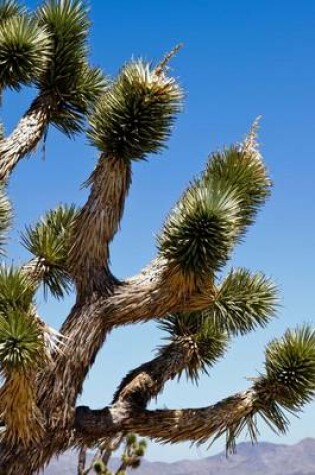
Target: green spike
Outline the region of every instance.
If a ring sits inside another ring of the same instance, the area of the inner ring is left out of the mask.
[[[145,62],[138,60],[127,64],[97,104],[95,110],[90,116],[90,128],[88,132],[92,144],[99,148],[101,152],[127,160],[138,160],[146,158],[149,153],[158,153],[164,146],[165,140],[169,137],[175,117],[181,108],[182,92],[175,80],[164,75],[158,75],[155,69]]]
[[[0,268],[0,312],[6,314],[9,309],[12,309],[23,312],[29,312],[32,306],[35,289],[34,285],[28,278],[22,270],[11,266],[2,265]]]
[[[24,246],[35,256],[40,259],[40,263],[44,267],[43,278],[44,288],[49,290],[55,297],[59,298],[69,291],[71,287],[70,278],[67,271],[67,261],[70,242],[70,235],[73,223],[79,211],[73,206],[60,206],[54,210],[48,212],[39,223],[32,227],[28,227],[22,238]]]
[[[43,336],[36,320],[30,316],[17,310],[8,310],[5,315],[0,314],[0,363],[1,367],[7,373],[16,370],[25,370],[33,367],[42,364],[45,359],[45,345]]]
[[[38,79],[44,72],[47,65],[50,53],[50,41],[49,36],[45,30],[34,20],[25,15],[20,16],[13,16],[1,24],[0,33],[0,61],[1,65],[0,74],[0,89],[7,87],[14,89],[19,89],[21,85],[33,82]]]

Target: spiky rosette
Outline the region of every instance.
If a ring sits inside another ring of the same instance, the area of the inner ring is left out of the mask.
[[[278,301],[278,294],[277,289],[274,283],[262,273],[252,273],[245,269],[240,268],[231,271],[218,287],[212,305],[203,314],[214,321],[216,325],[234,335],[240,334],[244,334],[254,329],[258,326],[264,327],[275,314]]]
[[[41,365],[45,359],[45,342],[42,331],[36,319],[30,315],[17,310],[7,310],[6,314],[0,314],[0,364],[2,371],[6,374],[15,371],[24,371]]]
[[[285,411],[297,413],[301,410],[303,406],[314,398],[315,394],[315,331],[308,326],[304,326],[293,330],[288,330],[282,338],[273,341],[266,347],[265,374],[261,374],[259,378],[253,379],[255,381],[252,392],[252,409],[246,418],[242,419],[233,430],[233,435],[238,435],[241,429],[246,425],[251,429],[253,439],[257,434],[257,427],[254,419],[255,415],[260,415],[269,426],[274,430],[281,433],[285,433],[290,423]]]
[[[272,341],[268,346],[266,350],[266,358],[265,365],[266,371],[265,384],[275,388],[277,395],[277,402],[287,409],[292,410],[299,410],[306,403],[313,399],[315,395],[315,330],[308,326],[304,326],[293,330],[288,330],[285,334],[282,339]]]
[[[202,178],[191,186],[171,213],[158,240],[159,251],[174,267],[179,269],[186,274],[193,274],[199,277],[209,276],[222,267],[229,257],[239,231],[239,203],[230,187],[225,189],[217,187],[215,183],[210,184]]]
[[[9,227],[10,227],[12,216],[12,211],[10,203],[5,193],[4,189],[0,184],[0,254],[4,253],[3,252],[3,247],[5,243],[6,233]]]
[[[60,206],[54,210],[50,211],[33,227],[28,227],[25,233],[22,237],[24,246],[35,256],[38,258],[38,266],[41,266],[41,277],[44,285],[44,289],[49,289],[52,294],[58,298],[62,297],[64,293],[69,291],[71,287],[70,277],[67,271],[67,261],[69,249],[71,229],[78,212],[74,206]]]
[[[181,108],[183,93],[174,79],[158,73],[151,65],[139,60],[130,62],[123,68],[118,77],[108,89],[96,106],[90,117],[90,126],[89,135],[91,143],[98,147],[100,151],[127,160],[138,160],[143,159],[150,153],[156,153],[164,146],[165,140],[169,137],[175,117]]]
[[[197,382],[201,372],[208,374],[208,370],[214,365],[217,360],[223,356],[227,349],[229,339],[227,333],[216,326],[208,319],[199,314],[192,313],[190,314],[177,314],[171,315],[159,322],[160,329],[161,328],[169,333],[169,342],[167,346],[160,347],[159,351],[162,355],[164,351],[169,351],[169,345],[182,346],[187,348],[185,359],[186,363],[182,370],[178,375],[179,379],[184,371],[188,379]]]
[[[2,265],[0,268],[0,312],[5,314],[12,309],[27,313],[30,311],[33,301],[35,289],[33,283],[28,278],[22,270],[11,266],[6,266]]]
[[[250,139],[246,140],[243,145],[225,150],[217,153],[212,156],[205,171],[200,178],[193,183],[184,194],[171,213],[159,238],[158,243],[161,254],[182,272],[194,274],[198,276],[207,276],[211,275],[225,264],[230,255],[234,245],[239,241],[248,225],[252,223],[259,208],[265,201],[270,192],[270,181],[260,155],[255,140],[256,136],[251,129]]]
[[[215,182],[219,186],[225,187],[230,186],[234,191],[240,202],[240,216],[243,228],[243,231],[253,222],[259,208],[263,205],[270,194],[271,186],[271,182],[266,169],[259,152],[256,137],[256,121],[253,126],[244,142],[241,146],[233,146],[221,152],[214,153],[210,158],[205,174],[205,179]]]
[[[19,89],[21,85],[35,81],[44,71],[47,64],[50,52],[50,43],[49,36],[45,30],[34,20],[25,15],[20,16],[14,16],[1,23],[0,30],[0,89],[7,87],[15,89]]]
[[[25,13],[25,9],[17,2],[14,0],[0,0],[0,28],[2,23],[3,22],[15,16],[21,15]]]
[[[38,80],[38,86],[43,96],[49,97],[51,102],[50,121],[62,131],[69,135],[82,130],[85,116],[90,106],[104,89],[105,81],[101,71],[97,68],[89,68],[88,63],[88,52],[87,37],[89,32],[90,22],[88,16],[88,11],[85,3],[78,0],[46,0],[37,13],[39,24],[46,28],[50,35],[52,43],[52,50],[51,59],[47,66],[46,71]]]

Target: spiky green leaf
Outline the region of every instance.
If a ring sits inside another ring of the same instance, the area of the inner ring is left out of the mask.
[[[78,0],[48,0],[38,9],[37,16],[39,23],[45,27],[49,33],[52,41],[52,54],[45,73],[39,79],[38,86],[42,94],[51,99],[51,111],[50,122],[62,131],[69,135],[82,130],[85,116],[92,104],[103,90],[106,82],[99,68],[89,68],[88,63],[88,48],[87,41],[90,24],[88,16],[88,10],[85,3]]]
[[[6,314],[11,309],[18,311],[28,313],[32,305],[35,289],[33,284],[21,269],[15,268],[12,266],[6,266],[2,265],[0,268],[0,313]]]
[[[290,410],[296,410],[315,397],[315,330],[306,325],[294,330],[288,330],[282,338],[271,342],[266,349],[266,385],[269,384],[271,388],[276,385],[278,394],[277,400],[281,405]]]
[[[69,136],[79,132],[83,129],[86,114],[100,95],[104,91],[107,81],[100,68],[89,67],[87,63],[83,63],[77,67],[76,74],[72,76],[72,88],[69,84],[69,90],[63,92],[63,100],[59,102],[55,112],[51,114],[51,121],[60,131],[65,133]]]
[[[128,446],[132,446],[132,445],[137,443],[137,435],[134,433],[129,433],[128,435],[127,433],[126,439],[126,443]]]
[[[165,140],[169,137],[176,115],[181,110],[182,91],[173,78],[167,77],[163,74],[158,74],[152,66],[139,60],[128,63],[121,71],[118,77],[108,89],[96,106],[90,117],[90,125],[89,134],[90,140],[99,150],[126,160],[136,160],[143,159],[150,153],[157,153],[165,145]]]
[[[43,73],[47,64],[50,53],[50,41],[49,36],[43,27],[40,27],[35,20],[24,15],[22,16],[14,16],[3,22],[0,27],[0,89],[7,87],[15,89],[19,89],[21,85],[34,81],[40,77]]]
[[[275,315],[278,302],[278,294],[277,289],[274,283],[262,273],[252,273],[245,269],[240,268],[231,271],[218,287],[212,304],[204,313],[207,317],[212,318],[215,324],[225,329],[232,334],[244,334],[254,329],[258,326],[264,327],[270,320]]]
[[[227,349],[229,340],[228,334],[223,330],[217,326],[209,319],[200,314],[194,313],[188,314],[178,314],[170,315],[159,322],[159,326],[169,334],[167,346],[162,346],[159,350],[160,354],[167,350],[169,345],[185,345],[189,347],[187,363],[183,371],[178,374],[179,379],[184,371],[188,379],[197,382],[201,373],[208,374],[208,370],[224,355]]]
[[[270,180],[260,155],[256,141],[256,122],[243,145],[216,153],[211,158],[203,175],[191,185],[177,204],[167,220],[158,242],[160,253],[185,273],[189,272],[198,276],[211,275],[222,267],[228,259],[235,244],[240,240],[246,229],[253,221],[258,210],[265,201],[270,192]]]
[[[0,28],[2,23],[11,18],[15,16],[21,15],[25,13],[25,9],[18,2],[14,0],[0,0]]]
[[[252,438],[256,438],[258,431],[254,417],[259,414],[272,430],[282,433],[286,432],[290,422],[286,412],[296,413],[300,411],[304,405],[314,399],[315,395],[315,331],[307,325],[293,330],[288,330],[282,338],[273,340],[266,348],[265,373],[254,379],[253,391],[255,395],[252,412],[239,422],[230,434],[232,443],[236,442],[235,438],[244,426],[250,427]]]
[[[180,268],[183,273],[192,273],[199,277],[208,276],[221,268],[226,262],[229,257],[239,233],[240,220],[239,215],[239,203],[233,191],[229,187],[225,188],[219,187],[214,183],[206,182],[203,177],[191,185],[171,213],[165,224],[162,232],[158,239],[159,252],[174,266]]]
[[[28,227],[22,237],[23,244],[32,254],[40,259],[40,263],[44,266],[43,279],[44,289],[49,289],[52,294],[58,298],[63,297],[64,293],[69,291],[71,287],[70,277],[67,271],[67,261],[69,249],[69,240],[72,227],[78,212],[74,206],[60,206],[54,210],[50,211],[34,226]]]
[[[17,310],[11,309],[6,315],[0,314],[0,367],[7,372],[14,370],[26,370],[42,363],[45,356],[45,347],[43,335],[35,319],[28,315]]]
[[[271,429],[277,433],[286,433],[290,422],[286,412],[296,413],[300,411],[305,404],[315,397],[315,331],[307,325],[293,330],[288,330],[282,338],[273,341],[266,347],[265,373],[256,378],[252,378],[254,382],[252,388],[247,391],[225,399],[217,404],[217,410],[220,419],[220,408],[231,408],[231,416],[219,421],[218,428],[212,442],[224,435],[226,436],[226,444],[227,450],[234,451],[237,437],[246,429],[252,440],[256,441],[259,433],[257,425],[257,416],[261,417]]]
[[[240,202],[240,216],[244,232],[249,225],[253,222],[257,212],[264,203],[270,194],[271,186],[271,182],[267,172],[266,166],[263,162],[255,138],[256,140],[255,130],[250,132],[251,146],[249,146],[247,140],[243,145],[230,147],[221,152],[214,153],[210,158],[205,174],[205,178],[225,188],[228,186],[233,189]]]

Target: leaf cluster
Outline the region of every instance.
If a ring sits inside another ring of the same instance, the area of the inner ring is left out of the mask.
[[[125,160],[138,160],[143,159],[150,153],[157,153],[164,145],[165,140],[169,137],[176,115],[180,111],[183,94],[180,88],[174,79],[163,74],[158,74],[152,66],[144,61],[139,60],[130,62],[124,66],[117,78],[109,87],[97,104],[89,119],[90,127],[88,132],[91,143],[97,147],[100,151]]]
[[[254,384],[250,390],[225,399],[217,404],[218,421],[214,415],[213,424],[217,424],[218,428],[213,438],[212,443],[222,435],[226,435],[226,445],[227,451],[234,451],[237,438],[245,429],[254,443],[259,433],[257,426],[257,417],[260,416],[273,431],[283,433],[287,432],[289,421],[286,412],[296,413],[301,410],[302,406],[313,398],[315,393],[315,331],[306,325],[294,330],[288,330],[282,338],[273,340],[266,348],[265,367],[265,373],[256,378],[252,378]],[[222,420],[220,414],[221,410],[228,413],[231,406],[230,416],[226,420]],[[245,404],[239,401],[243,399]]]
[[[4,21],[0,22],[0,90],[6,87],[18,90],[22,84],[27,84],[39,78],[45,69],[50,55],[50,38],[45,28],[41,27],[34,18],[30,18],[27,14],[10,16]]]
[[[201,373],[208,373],[209,369],[224,355],[227,350],[229,341],[229,337],[226,331],[215,325],[213,321],[200,313],[195,312],[184,314],[173,314],[164,319],[159,322],[159,327],[169,334],[168,340],[168,344],[160,347],[159,351],[160,355],[169,350],[170,346],[188,346],[188,357],[185,366],[178,375],[179,379],[184,371],[188,379],[197,382]]]
[[[232,188],[223,189],[203,178],[194,182],[174,208],[166,222],[158,240],[159,251],[173,266],[178,268],[185,274],[192,273],[199,277],[211,275],[225,264],[229,257],[238,234],[240,222],[239,217],[239,203]]]
[[[3,264],[0,268],[0,313],[5,314],[12,310],[24,313],[29,313],[33,303],[35,289],[34,284],[21,269],[15,268],[12,266],[8,267]]]
[[[269,196],[271,184],[267,172],[256,147],[249,148],[232,146],[230,148],[212,155],[205,171],[200,178],[193,182],[176,205],[168,218],[158,239],[158,245],[161,255],[167,259],[171,265],[185,273],[191,273],[200,276],[212,276],[216,272],[221,269],[230,257],[235,244],[240,240],[248,226],[253,222],[258,210]]]
[[[203,312],[205,316],[212,319],[217,325],[232,335],[244,334],[255,329],[258,326],[265,327],[276,312],[278,301],[278,293],[277,288],[273,281],[260,272],[253,273],[243,268],[231,270],[218,287],[212,304],[207,310]]]
[[[309,402],[315,395],[315,331],[307,325],[292,330],[288,330],[282,338],[271,341],[266,349],[265,364],[265,374],[261,374],[255,381],[253,388],[256,394],[253,410],[251,414],[239,423],[238,433],[245,424],[249,427],[252,438],[256,438],[258,432],[254,416],[260,415],[270,428],[276,432],[285,433],[290,425],[286,412],[295,413],[299,412],[305,403]]]
[[[73,206],[60,206],[54,210],[50,211],[34,226],[27,227],[25,232],[22,237],[23,244],[31,253],[39,259],[39,265],[43,266],[43,282],[45,290],[49,289],[55,297],[60,298],[71,289],[71,283],[67,268],[67,264],[70,242],[70,237],[73,224],[79,211]]]
[[[37,17],[39,24],[47,30],[50,36],[52,52],[45,72],[37,82],[41,95],[49,99],[51,103],[51,114],[50,121],[59,129],[69,135],[81,131],[87,111],[91,105],[103,90],[105,85],[103,74],[99,68],[90,67],[88,63],[88,56],[89,52],[87,41],[90,24],[88,13],[85,3],[78,0],[47,0],[37,11]]]
[[[0,0],[0,28],[2,24],[2,23],[11,18],[15,16],[21,15],[25,13],[25,9],[15,0]]]
[[[249,150],[241,146],[232,146],[220,152],[215,152],[210,158],[205,173],[205,180],[209,179],[222,188],[231,187],[237,196],[239,201],[241,223],[244,230],[253,222],[257,212],[269,197],[271,189],[271,182],[266,167],[261,158],[256,145],[253,149]]]
[[[306,403],[311,401],[315,394],[315,330],[305,324],[303,327],[292,330],[288,330],[281,339],[272,341],[268,346],[266,350],[266,357],[265,366],[266,370],[265,383],[277,392],[277,402],[289,410],[299,410]]]
[[[0,363],[2,370],[4,369],[6,373],[16,370],[26,370],[42,363],[45,358],[45,345],[43,336],[36,320],[30,316],[18,310],[11,309],[4,314],[0,314]]]

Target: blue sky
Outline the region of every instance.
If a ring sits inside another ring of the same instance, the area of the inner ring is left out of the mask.
[[[93,61],[113,76],[122,64],[133,56],[157,61],[177,43],[184,42],[185,46],[172,63],[173,72],[186,90],[185,107],[177,122],[166,152],[134,166],[133,182],[120,232],[112,247],[112,268],[118,276],[123,277],[138,272],[155,254],[155,238],[167,213],[192,177],[201,171],[210,152],[230,143],[241,140],[255,117],[262,114],[261,141],[263,154],[275,185],[272,196],[242,245],[237,248],[231,263],[262,271],[274,278],[281,290],[282,298],[278,318],[267,328],[235,341],[226,359],[216,366],[209,377],[202,377],[198,388],[186,382],[168,384],[157,403],[159,407],[186,407],[207,405],[249,385],[245,377],[255,376],[262,367],[264,345],[275,336],[280,336],[288,326],[315,321],[313,299],[315,288],[315,203],[315,65],[314,58],[315,36],[315,2],[308,0],[249,1],[207,0],[113,1],[90,0],[93,25],[91,41]],[[18,242],[19,231],[49,209],[61,202],[83,204],[88,190],[80,190],[80,186],[92,170],[97,160],[97,151],[87,145],[84,135],[73,142],[51,129],[47,140],[45,158],[41,146],[36,154],[19,165],[8,188],[15,208],[15,225],[9,250],[9,258],[21,263],[28,257]],[[126,371],[151,358],[162,335],[154,323],[119,329],[111,334],[86,382],[81,402],[97,408],[108,403],[115,388]],[[261,440],[293,443],[307,436],[315,436],[315,403],[307,407],[300,420],[293,418],[290,433],[280,439],[261,423]],[[208,456],[223,448],[223,442],[219,442],[211,450],[190,448],[187,443],[169,447],[150,444],[147,458],[157,460],[170,460]],[[9,132],[29,105],[33,92],[24,89],[20,94],[9,93],[5,95],[2,116]],[[72,303],[72,297],[61,303],[38,296],[41,312],[52,325],[59,327]],[[33,7],[39,2],[27,1],[28,7]]]

